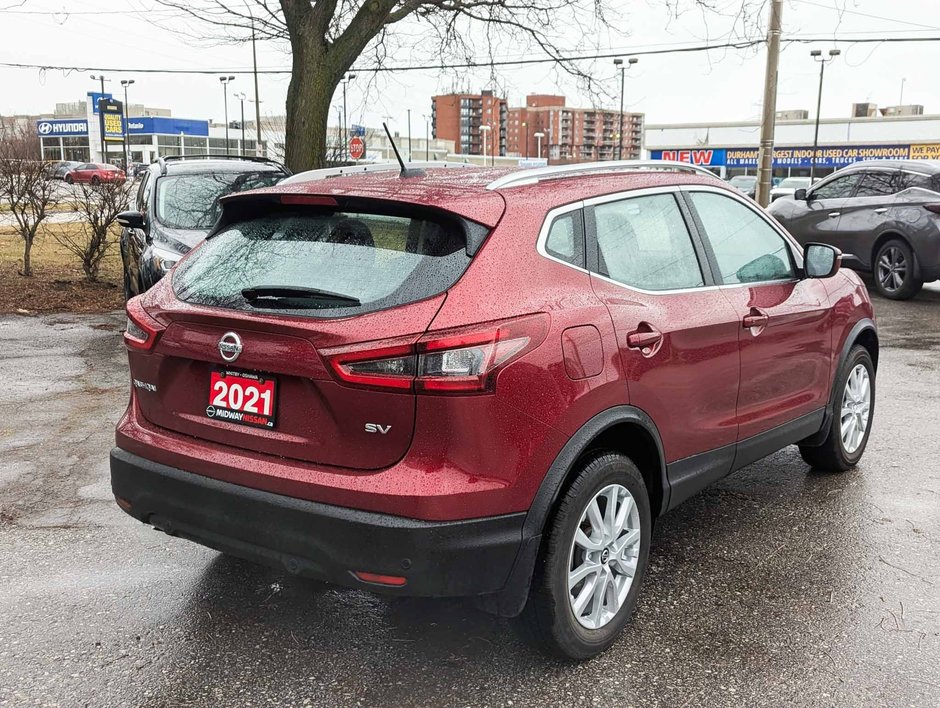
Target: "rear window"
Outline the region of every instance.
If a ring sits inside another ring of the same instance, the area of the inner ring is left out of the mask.
[[[314,317],[345,317],[413,302],[443,292],[461,276],[471,260],[466,251],[466,240],[461,223],[446,218],[337,211],[289,211],[233,224],[208,240],[191,254],[173,274],[173,287],[179,299],[192,303],[248,311],[263,311]]]
[[[221,212],[220,198],[230,193],[275,185],[285,174],[273,171],[262,172],[185,174],[158,178],[157,182],[156,213],[158,221],[170,228],[197,230],[208,230],[214,226]]]

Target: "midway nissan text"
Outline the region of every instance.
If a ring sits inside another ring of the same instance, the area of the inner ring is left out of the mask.
[[[503,616],[523,615],[523,626],[555,654],[574,659],[591,658],[612,644],[628,621],[646,572],[654,520],[712,482],[791,443],[812,467],[838,472],[852,468],[864,454],[874,410],[878,339],[867,289],[830,245],[800,245],[746,197],[696,168],[663,162],[588,164],[513,172],[474,168],[312,172],[295,176],[272,188],[228,196],[214,231],[149,292],[128,301],[126,341],[132,385],[129,406],[118,424],[111,460],[113,494],[125,512],[170,534],[293,573],[393,595],[475,597],[484,608]]]

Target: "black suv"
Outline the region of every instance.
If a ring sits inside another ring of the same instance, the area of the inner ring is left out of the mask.
[[[220,213],[219,199],[230,193],[271,186],[290,175],[290,171],[280,163],[264,158],[207,155],[203,156],[177,156],[161,158],[149,166],[144,173],[138,190],[134,209],[118,214],[117,221],[123,227],[120,241],[124,272],[124,292],[128,299],[149,289],[187,252],[204,239],[217,220]]]
[[[778,199],[768,209],[801,244],[820,242],[837,247],[846,255],[845,263],[873,273],[874,288],[884,297],[899,300],[911,298],[920,290],[924,282],[940,279],[940,162],[924,160],[866,161],[842,169],[808,189],[797,189],[793,199]],[[854,257],[854,264],[848,260],[848,253]]]

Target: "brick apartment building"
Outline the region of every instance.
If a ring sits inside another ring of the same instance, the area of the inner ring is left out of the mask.
[[[507,154],[525,157],[539,157],[539,140],[535,134],[541,133],[541,156],[555,163],[607,160],[618,159],[617,136],[620,129],[620,112],[600,109],[567,107],[565,96],[535,94],[527,96],[525,107],[509,109],[507,132]],[[622,159],[637,159],[641,156],[644,114],[623,112]]]
[[[486,133],[486,155],[506,155],[506,142],[507,116],[508,112],[506,100],[495,96],[491,90],[484,90],[478,94],[456,93],[432,97],[432,121],[434,138],[454,141],[456,154],[483,154],[484,133]],[[484,126],[488,126],[489,130],[483,130]]]

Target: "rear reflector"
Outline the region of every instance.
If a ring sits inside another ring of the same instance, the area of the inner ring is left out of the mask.
[[[123,510],[128,513],[130,513],[132,509],[132,504],[127,500],[123,498],[115,496],[115,500],[118,506]]]
[[[929,204],[925,204],[924,207],[929,211],[940,214],[940,203],[933,203]]]
[[[501,369],[541,344],[548,332],[549,316],[543,313],[515,319],[467,327],[429,332],[415,344],[391,346],[387,343],[355,349],[323,352],[337,377],[344,383],[368,387],[434,394],[468,394],[493,392],[496,376]]]
[[[353,574],[356,578],[364,582],[388,586],[399,587],[406,585],[407,581],[406,577],[378,574],[361,571],[354,571]]]

